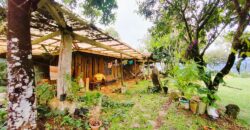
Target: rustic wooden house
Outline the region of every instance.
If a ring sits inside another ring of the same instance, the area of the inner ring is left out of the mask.
[[[57,73],[57,87],[58,97],[67,90],[67,83],[64,75],[71,75],[74,77],[81,77],[84,81],[88,78],[90,82],[93,81],[93,76],[97,73],[101,73],[105,75],[108,80],[118,80],[123,78],[128,79],[135,76],[139,71],[139,61],[142,62],[145,57],[139,52],[122,42],[110,36],[92,24],[90,24],[79,16],[72,12],[64,6],[52,1],[48,1],[44,2],[39,2],[38,8],[31,16],[31,32],[33,60],[35,65],[43,71],[43,78],[53,79],[56,76],[53,76],[53,67],[58,66]],[[6,42],[7,44],[6,35],[6,21],[0,25],[0,50],[3,57],[6,52]],[[125,64],[125,61],[130,64]],[[120,64],[123,62],[124,66]]]

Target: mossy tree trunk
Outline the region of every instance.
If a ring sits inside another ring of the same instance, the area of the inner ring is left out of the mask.
[[[36,121],[37,114],[36,109],[36,103],[34,90],[35,86],[34,75],[34,71],[32,59],[32,52],[30,32],[30,22],[31,4],[31,0],[8,0],[8,33],[7,54],[8,76],[8,129],[12,130],[23,129],[36,129],[37,126]]]

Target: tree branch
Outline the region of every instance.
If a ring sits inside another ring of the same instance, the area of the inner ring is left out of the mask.
[[[239,3],[238,0],[233,0],[236,10],[239,15],[241,14],[241,8]]]
[[[206,13],[204,13],[204,18],[203,16],[201,20],[198,21],[203,22],[198,26],[197,33],[199,33],[199,32],[209,20],[210,18],[213,14],[213,13],[218,5],[219,4],[219,0],[217,0],[216,3],[215,2],[213,6],[211,6],[210,10]]]
[[[187,31],[190,42],[191,44],[192,42],[192,33],[189,27],[187,20],[185,16],[185,15],[184,11],[186,10],[181,10],[181,15],[183,19],[185,24],[186,30]]]
[[[213,37],[212,35],[210,40],[209,40],[207,45],[203,50],[200,55],[203,56],[204,56],[204,55],[206,51],[210,46],[218,37],[228,24],[225,24],[222,28],[217,34],[216,31],[213,35]]]
[[[244,31],[249,23],[248,17],[248,13],[250,9],[250,6],[245,6],[247,7],[243,9],[245,10],[241,10],[241,12],[237,15],[241,16],[239,18],[239,24],[235,33],[232,43],[232,49],[231,53],[228,58],[226,65],[223,68],[215,77],[213,83],[209,87],[210,90],[217,90],[218,88],[218,86],[225,75],[228,74],[232,67],[235,61],[235,55],[237,51],[240,47],[241,43],[240,38],[242,35]],[[236,7],[239,7],[238,2],[239,1],[234,0],[234,3]],[[246,5],[250,5],[250,0],[248,0]],[[239,10],[240,9],[237,9],[237,13]]]

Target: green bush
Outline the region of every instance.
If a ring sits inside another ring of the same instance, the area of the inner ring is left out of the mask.
[[[43,83],[45,84],[38,85],[35,90],[36,92],[36,93],[38,104],[47,104],[49,100],[50,100],[55,97],[56,92],[55,87],[54,85],[51,85],[47,83]]]
[[[102,95],[98,92],[87,92],[82,96],[80,96],[78,101],[81,102],[81,105],[90,107],[93,106],[97,105],[101,96]]]
[[[7,84],[7,66],[6,62],[2,62],[1,60],[0,65],[0,86],[6,86]]]
[[[82,128],[84,126],[84,122],[80,119],[75,119],[71,117],[68,115],[67,115],[63,117],[61,124],[62,125],[72,126],[74,128]]]
[[[177,87],[183,94],[184,92],[184,96],[189,99],[190,98],[195,94],[196,94],[197,90],[197,89],[202,87],[201,85],[197,83],[203,76],[200,75],[199,72],[197,65],[193,62],[189,62],[191,63],[187,63],[183,66],[177,66],[173,69],[172,74],[173,72],[174,86]]]
[[[68,89],[67,92],[67,99],[73,101],[77,102],[79,99],[79,95],[78,95],[81,88],[79,84],[77,82],[78,78],[76,79],[74,79],[70,76],[68,75],[66,76],[67,82],[70,82],[71,86],[66,89]]]
[[[3,128],[6,124],[7,126],[6,122],[7,124],[6,120],[7,122],[7,111],[3,109],[0,109],[0,128]]]
[[[125,102],[120,103],[122,102],[117,102],[110,100],[110,98],[106,96],[103,96],[102,99],[102,107],[107,108],[116,108],[127,107],[131,107],[135,104],[134,103],[129,101]]]

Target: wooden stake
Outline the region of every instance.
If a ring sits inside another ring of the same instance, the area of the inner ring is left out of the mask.
[[[123,79],[123,67],[122,58],[122,54],[120,54],[121,61],[120,59],[121,63],[121,67],[120,68],[121,74],[121,86],[123,87],[124,86]]]
[[[150,75],[150,71],[149,66],[150,68],[149,59],[147,59],[147,66],[148,76],[149,79]]]
[[[90,91],[89,90],[89,78],[86,78],[86,92]]]

